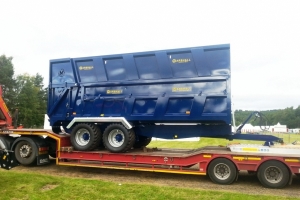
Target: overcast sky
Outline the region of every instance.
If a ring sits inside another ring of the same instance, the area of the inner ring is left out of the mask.
[[[158,0],[151,0],[147,1],[139,0],[133,1],[129,0],[67,1],[60,0],[42,1],[14,1],[0,0],[0,55],[12,56],[16,75],[26,73],[33,75],[39,72],[44,78],[46,86],[48,83],[49,59],[92,56],[189,47],[220,44],[231,44],[231,66],[233,105],[235,109],[256,110],[283,109],[287,107],[298,107],[300,103],[300,0],[269,1],[257,0],[244,1],[238,0],[205,1],[173,0],[168,1]]]

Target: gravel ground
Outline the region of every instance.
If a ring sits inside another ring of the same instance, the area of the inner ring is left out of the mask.
[[[262,186],[255,175],[250,175],[245,172],[240,172],[238,181],[230,185],[220,185],[212,183],[210,179],[206,176],[173,174],[149,172],[132,171],[109,169],[102,169],[81,167],[57,166],[53,159],[51,164],[44,166],[36,166],[30,167],[20,166],[13,169],[13,171],[28,172],[32,172],[51,175],[60,176],[83,178],[93,179],[107,181],[124,184],[124,183],[149,184],[159,186],[171,186],[183,188],[190,188],[202,190],[212,190],[250,194],[258,195],[272,195],[288,197],[296,197],[300,198],[300,179],[294,176],[292,184],[283,189],[269,189]]]

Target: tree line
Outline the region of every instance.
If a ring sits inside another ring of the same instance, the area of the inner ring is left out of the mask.
[[[18,125],[22,124],[26,128],[39,128],[43,126],[44,122],[44,114],[46,113],[47,97],[47,88],[44,88],[43,82],[44,78],[38,73],[34,76],[27,74],[27,73],[15,76],[14,72],[14,67],[12,62],[13,58],[11,57],[7,57],[4,55],[0,55],[0,84],[3,89],[3,98],[12,114],[17,108],[19,112],[18,117]]]
[[[250,123],[253,125],[257,126],[262,125],[262,126],[269,125],[274,125],[278,123],[285,125],[290,129],[296,128],[300,128],[300,106],[298,106],[295,110],[293,107],[289,107],[284,109],[277,109],[273,110],[261,111],[261,112],[264,118],[262,123],[260,119],[259,119],[254,116],[248,123]],[[236,125],[237,126],[244,122],[250,114],[254,112],[255,111],[250,111],[236,110],[234,113]]]

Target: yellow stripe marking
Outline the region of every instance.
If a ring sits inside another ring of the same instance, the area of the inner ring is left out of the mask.
[[[80,166],[96,168],[101,168],[114,169],[127,170],[140,171],[157,172],[168,173],[183,174],[200,175],[206,175],[206,173],[204,172],[194,172],[178,171],[164,170],[154,169],[136,168],[128,168],[122,167],[104,166],[87,165],[81,164],[70,164],[62,163],[58,162],[58,165],[71,166]]]
[[[232,158],[235,160],[241,160],[239,161],[246,160],[257,160],[258,161],[262,159],[259,157],[245,157],[239,156],[241,157],[235,156]]]
[[[244,151],[257,152],[258,150],[258,148],[242,148],[242,151]]]
[[[262,159],[259,157],[248,157],[248,160],[258,160],[258,161]]]
[[[286,162],[300,162],[300,160],[296,159],[285,159]]]

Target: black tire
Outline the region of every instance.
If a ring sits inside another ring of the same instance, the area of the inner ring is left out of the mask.
[[[132,129],[128,130],[130,131],[131,138],[130,141],[130,145],[129,143],[130,148],[128,150],[132,148],[136,140],[136,135],[134,130]]]
[[[132,148],[135,141],[135,134],[133,130],[127,130],[123,125],[119,124],[110,124],[105,130],[103,136],[103,143],[106,149],[110,151],[111,152],[125,152]]]
[[[70,136],[71,142],[71,143],[76,150],[85,151],[93,150],[97,148],[101,139],[101,132],[99,127],[94,124],[90,123],[78,123],[73,129],[72,127],[72,132]]]
[[[57,134],[58,134],[62,131],[61,130],[60,126],[52,126],[52,131]]]
[[[137,142],[136,140],[133,146],[135,148],[140,148],[145,147],[150,143],[152,139],[151,137],[139,136],[138,135],[139,140]]]
[[[225,158],[217,158],[210,163],[208,167],[208,174],[211,180],[215,183],[227,185],[232,183],[236,180],[238,172],[234,164],[229,160]]]
[[[103,143],[103,136],[102,136],[100,141],[99,142],[98,149],[100,150],[104,150],[105,148],[104,144]],[[107,128],[108,124],[100,124],[99,127],[102,133],[104,133],[105,129]]]
[[[102,138],[101,139],[99,142],[97,149],[101,150],[105,149],[105,146],[104,146]]]
[[[260,166],[258,170],[257,176],[259,180],[264,187],[271,188],[281,188],[285,187],[288,183],[290,178],[290,174],[288,168],[282,163],[278,161],[267,161],[260,165]]]
[[[15,150],[15,156],[18,162],[23,165],[31,165],[37,163],[37,156],[36,158],[37,153],[35,148],[34,148],[33,144],[28,141],[24,140],[19,142],[18,142],[15,147],[14,152]]]

